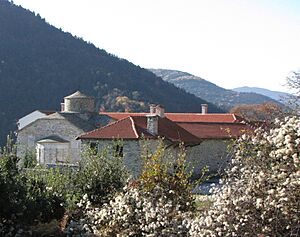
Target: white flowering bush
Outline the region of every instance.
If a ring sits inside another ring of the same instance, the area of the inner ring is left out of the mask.
[[[151,193],[141,191],[141,188],[126,186],[123,192],[118,194],[108,204],[104,204],[103,208],[93,208],[87,200],[86,213],[89,220],[89,225],[86,225],[86,228],[90,228],[90,231],[101,236],[147,236],[151,237],[158,236],[187,236],[188,228],[187,230],[184,220],[188,217],[188,212],[181,211],[182,207],[170,198],[170,195],[175,194],[171,190],[168,198],[165,194],[165,190],[158,186]]]
[[[86,220],[87,224],[85,226],[89,231],[100,236],[146,236],[150,237],[167,236],[187,236],[188,230],[185,223],[193,208],[194,203],[190,185],[188,180],[190,175],[185,164],[185,151],[180,152],[172,165],[167,161],[164,147],[161,143],[155,153],[146,156],[144,166],[141,175],[138,180],[128,182],[128,185],[124,187],[123,191],[116,194],[109,202],[98,208],[94,206],[87,200],[87,196],[77,205],[85,207]]]
[[[300,129],[300,120],[297,116],[281,121],[277,120],[274,127],[269,131],[258,129],[253,137],[244,135],[237,143],[235,147],[235,157],[232,161],[231,167],[226,171],[226,177],[224,178],[222,187],[213,195],[213,204],[211,208],[200,216],[196,218],[189,224],[190,230],[190,236],[276,236],[300,236],[300,230]]]

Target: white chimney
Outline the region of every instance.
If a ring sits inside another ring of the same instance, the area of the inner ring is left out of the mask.
[[[158,119],[159,119],[158,115],[153,114],[149,114],[148,116],[147,114],[147,128],[148,132],[149,132],[154,135],[157,135],[158,133]]]
[[[154,104],[150,104],[150,114],[156,114],[156,105]]]
[[[207,114],[208,112],[208,104],[201,104],[201,108],[202,114]]]
[[[161,105],[157,105],[156,108],[156,113],[159,117],[164,118],[165,116],[165,108]]]

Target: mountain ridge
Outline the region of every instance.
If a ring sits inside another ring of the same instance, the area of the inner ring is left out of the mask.
[[[263,95],[271,98],[280,102],[284,101],[284,99],[289,97],[291,95],[288,93],[279,91],[275,91],[264,88],[256,87],[252,87],[244,86],[242,87],[234,88],[231,90],[238,92],[243,92],[247,93],[251,92]]]
[[[223,88],[200,77],[192,75],[192,74],[176,70],[162,69],[148,69],[166,81],[175,85],[180,88],[181,88],[214,104],[227,111],[236,106],[240,104],[260,104],[270,102],[278,104],[282,106],[280,102],[266,96],[251,92],[251,93],[236,92],[228,89]]]
[[[102,49],[98,48],[82,39],[56,28],[48,23],[38,15],[6,0],[0,0],[0,112],[0,144],[4,142],[7,133],[16,129],[15,123],[21,117],[37,109],[50,110],[59,110],[63,97],[68,95],[78,90],[95,97],[97,109],[116,111],[130,110],[135,111],[148,110],[148,103],[163,104],[168,112],[199,112],[201,103],[209,103],[211,112],[222,112],[222,110],[210,103],[171,85],[147,70],[135,65],[127,60],[116,57]]]

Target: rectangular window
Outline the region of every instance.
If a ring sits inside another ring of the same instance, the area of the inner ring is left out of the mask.
[[[119,157],[123,157],[124,153],[123,155],[123,145],[121,145],[117,144],[116,146],[115,144],[115,150],[114,148],[115,152],[115,156]]]

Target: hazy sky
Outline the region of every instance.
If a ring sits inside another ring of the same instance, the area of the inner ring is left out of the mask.
[[[40,14],[46,21],[55,26],[82,38],[111,53],[146,68],[157,68],[174,69],[187,72],[199,76],[225,88],[232,88],[242,86],[256,86],[276,90],[286,91],[285,79],[289,72],[300,68],[300,0],[125,0],[13,0],[16,4]]]

